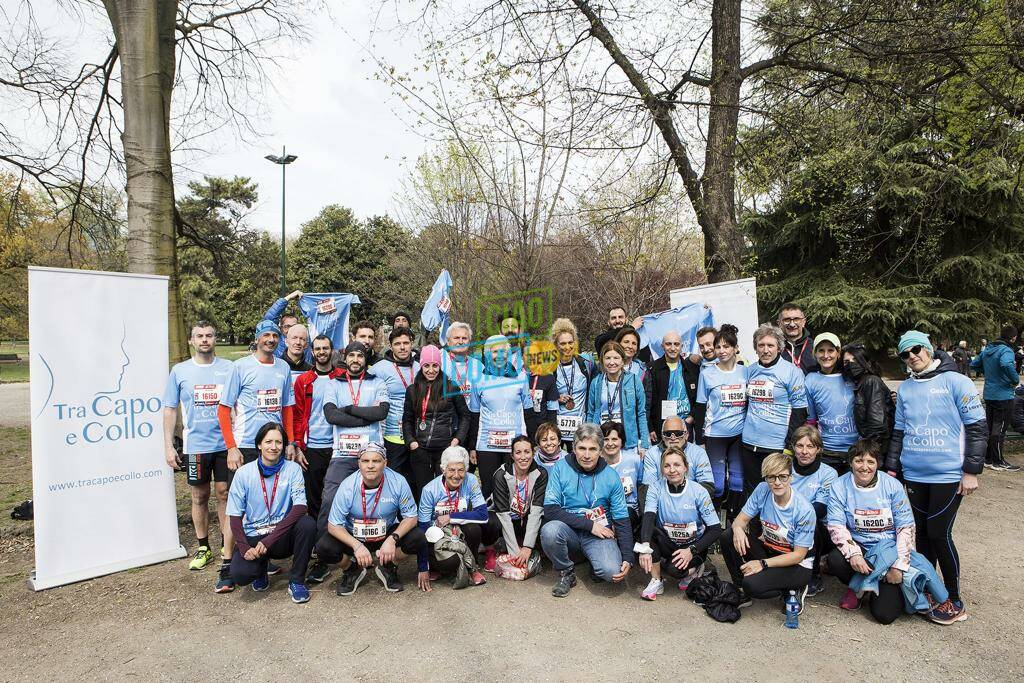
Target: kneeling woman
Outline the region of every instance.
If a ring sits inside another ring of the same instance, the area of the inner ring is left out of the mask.
[[[688,463],[683,451],[675,447],[668,447],[661,457],[662,477],[647,489],[640,540],[635,549],[638,554],[640,567],[652,577],[642,594],[643,599],[653,600],[665,590],[662,575],[662,561],[683,576],[678,585],[680,590],[686,590],[691,580],[703,573],[708,549],[722,536],[722,527],[707,489],[687,478]]]
[[[530,576],[539,570],[539,554],[535,553],[542,521],[544,500],[548,477],[547,470],[536,463],[533,454],[533,444],[527,436],[519,436],[514,439],[512,446],[512,462],[502,465],[494,475],[492,500],[494,509],[490,512],[488,525],[492,536],[500,536],[499,545],[503,544],[502,552],[507,553],[512,564],[527,571]],[[485,562],[485,571],[494,572],[494,556],[490,555]]]
[[[545,497],[544,515],[545,522],[541,530],[541,540],[544,551],[560,575],[552,591],[554,597],[566,597],[577,582],[573,562],[586,558],[590,563],[593,574],[598,580],[620,582],[625,579],[633,563],[633,538],[622,486],[617,474],[602,458],[603,434],[597,424],[585,423],[576,430],[573,452],[551,469]]]
[[[285,441],[284,427],[277,423],[267,423],[260,428],[254,441],[260,453],[256,460],[244,465],[236,471],[229,493],[226,512],[233,532],[236,551],[231,559],[230,572],[237,585],[251,585],[255,592],[266,591],[269,587],[267,568],[270,559],[292,558],[288,591],[294,603],[305,603],[311,598],[304,580],[316,535],[316,522],[308,516],[303,473],[299,465],[282,457]]]
[[[901,586],[904,572],[910,567],[916,529],[912,510],[902,484],[888,474],[878,471],[881,456],[878,444],[865,438],[854,443],[849,452],[850,472],[842,476],[832,485],[828,506],[828,529],[835,546],[827,558],[831,573],[848,586],[857,574],[871,575],[874,569],[865,558],[881,541],[895,544],[896,560],[885,573],[870,601],[869,609],[875,620],[883,624],[891,624],[903,612],[904,598]],[[856,610],[859,605],[858,597],[851,588],[840,603],[844,609]],[[935,599],[943,603],[948,596],[940,583],[941,590]]]
[[[623,425],[617,422],[606,422],[600,426],[604,437],[602,456],[609,466],[618,474],[622,487],[634,536],[638,534],[640,529],[639,496],[638,490],[641,484],[650,485],[644,478],[644,461],[634,449],[624,449],[625,433]]]
[[[792,458],[781,453],[773,453],[766,457],[761,466],[763,482],[757,485],[730,528],[724,535],[721,545],[723,556],[734,585],[740,586],[743,597],[742,607],[749,604],[751,598],[767,599],[786,595],[788,591],[795,591],[802,611],[811,574],[816,518],[812,503],[791,488]],[[762,534],[749,535],[748,528],[756,518]]]
[[[422,491],[418,511],[419,528],[425,531],[432,526],[449,530],[452,536],[462,538],[473,556],[482,543],[493,552],[491,547],[497,538],[488,527],[488,510],[479,481],[475,475],[468,473],[469,455],[466,449],[460,446],[451,446],[441,454],[441,475],[430,482]],[[418,585],[424,591],[430,591],[431,563],[437,571],[457,571],[459,556],[450,556],[443,560],[432,557],[432,547],[428,544],[418,553]],[[486,583],[482,573],[476,571],[474,563],[474,569],[470,574],[470,581],[475,585]]]
[[[404,477],[387,468],[386,450],[381,446],[370,442],[358,456],[358,471],[343,480],[334,499],[328,518],[328,531],[317,544],[318,559],[328,564],[339,563],[343,554],[354,559],[342,575],[337,590],[338,595],[352,595],[365,577],[368,568],[375,565],[375,573],[387,591],[396,592],[403,590],[395,561],[417,553],[426,543],[423,533],[417,526],[416,506],[410,486]]]

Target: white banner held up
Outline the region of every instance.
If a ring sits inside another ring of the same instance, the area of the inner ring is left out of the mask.
[[[670,301],[672,308],[691,303],[699,303],[708,306],[713,312],[715,326],[719,327],[724,323],[734,324],[738,329],[738,339],[741,353],[748,364],[756,361],[752,338],[758,326],[758,316],[756,282],[754,278],[743,279],[674,290],[670,291]]]
[[[186,555],[178,537],[173,474],[164,461],[160,399],[168,368],[167,335],[167,277],[63,269],[29,268],[29,314],[33,477],[36,568],[30,581],[31,588],[39,590]]]

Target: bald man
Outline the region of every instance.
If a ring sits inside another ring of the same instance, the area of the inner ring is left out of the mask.
[[[308,346],[308,331],[305,325],[296,323],[290,326],[285,336],[286,351],[281,357],[289,366],[291,374],[292,385],[299,376],[313,366],[309,361]]]
[[[647,409],[651,443],[660,441],[663,420],[676,417],[684,420],[688,430],[692,424],[691,407],[686,385],[682,354],[682,339],[677,331],[668,331],[662,339],[663,356],[652,363],[646,378],[650,390],[651,402]]]

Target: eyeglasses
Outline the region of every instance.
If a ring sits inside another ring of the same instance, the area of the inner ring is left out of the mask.
[[[911,354],[919,355],[923,347],[922,345],[916,345],[905,351],[899,353],[899,357],[903,360],[907,360]]]
[[[688,432],[680,430],[664,430],[663,435],[667,438],[679,438],[688,435]]]
[[[780,319],[783,324],[795,324],[804,320],[805,320],[805,317],[802,316],[798,317],[792,317]]]
[[[769,475],[764,477],[764,481],[769,484],[774,483],[784,483],[789,481],[791,476],[790,474],[784,474],[780,475]]]

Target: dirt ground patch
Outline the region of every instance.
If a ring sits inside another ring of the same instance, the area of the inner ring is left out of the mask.
[[[872,622],[864,611],[853,615],[836,607],[842,590],[834,579],[826,578],[827,592],[810,600],[797,631],[786,630],[776,602],[754,604],[736,625],[716,624],[672,586],[655,604],[638,598],[644,581],[636,569],[625,588],[591,584],[583,569],[581,585],[565,600],[551,598],[552,570],[521,584],[492,578],[486,586],[455,592],[442,582],[430,595],[413,590],[414,564],[401,566],[406,592],[389,595],[371,578],[351,598],[337,598],[330,584],[314,588],[312,602],[297,607],[288,600],[285,577],[277,576],[266,594],[241,589],[230,595],[213,595],[214,569],[189,573],[186,560],[172,561],[33,594],[24,583],[33,562],[31,523],[12,521],[5,511],[31,492],[27,429],[0,428],[0,496],[5,512],[0,521],[0,636],[8,654],[3,680],[144,679],[357,679],[364,680],[485,679],[608,680],[690,678],[768,680],[813,678],[827,680],[1020,679],[1024,674],[1024,656],[1020,644],[1024,557],[1017,529],[1024,474],[985,473],[980,491],[963,506],[957,528],[970,620],[944,629],[908,615],[887,628]],[[177,477],[180,533],[190,551],[194,547],[184,478]],[[724,571],[720,556],[711,558]]]

